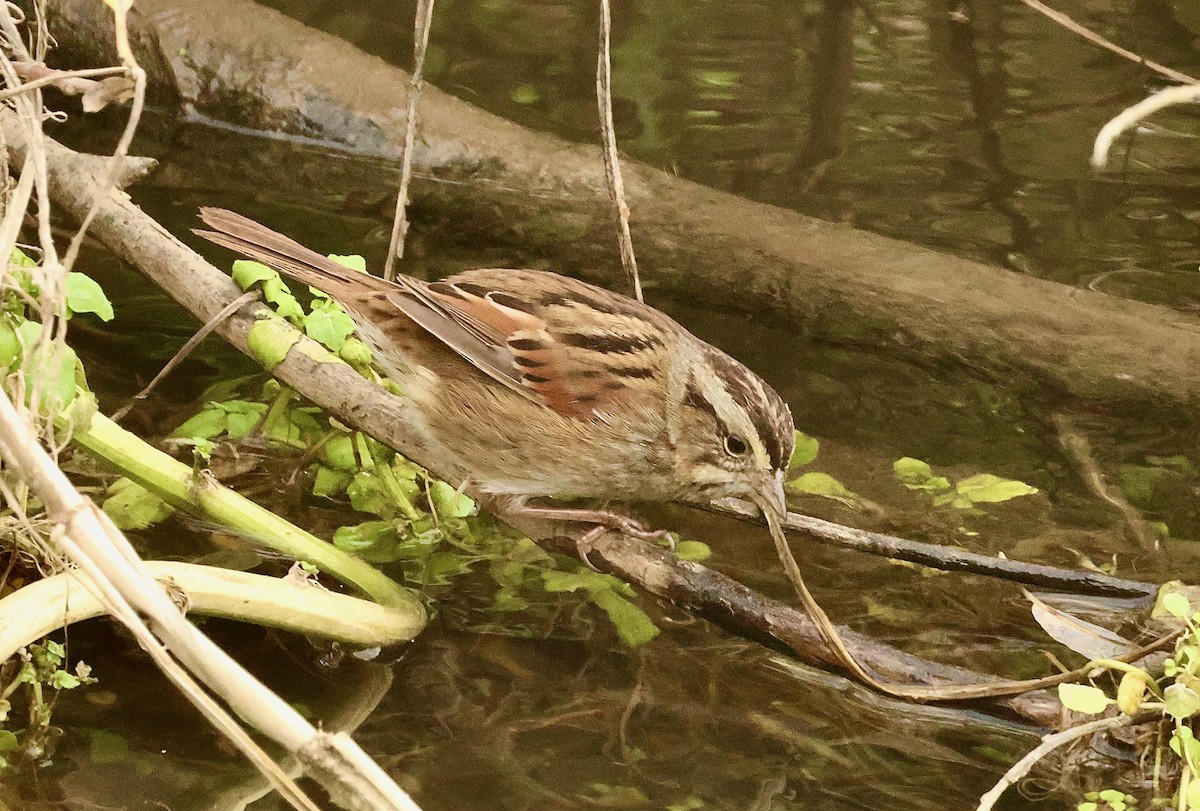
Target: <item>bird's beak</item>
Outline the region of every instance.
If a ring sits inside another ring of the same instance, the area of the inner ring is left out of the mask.
[[[778,472],[773,475],[763,474],[758,491],[758,498],[753,499],[763,512],[765,518],[768,511],[781,520],[787,513],[787,509],[782,472]]]

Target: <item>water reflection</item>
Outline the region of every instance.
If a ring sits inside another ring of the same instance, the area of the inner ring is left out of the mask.
[[[1105,120],[1155,86],[1151,74],[1095,47],[1022,6],[987,0],[891,0],[863,5],[846,0],[615,4],[614,86],[620,143],[626,153],[711,186],[1073,284],[1113,269],[1114,258],[1143,271],[1195,271],[1200,228],[1192,185],[1196,176],[1195,129],[1189,111],[1178,109],[1158,115],[1132,145],[1126,168],[1095,180],[1086,163],[1094,134]],[[433,82],[501,115],[581,141],[596,141],[592,92],[594,9],[586,4],[497,0],[443,0],[435,17]],[[1056,7],[1150,57],[1184,71],[1200,72],[1199,24],[1178,5],[1148,1],[1117,8],[1074,1]],[[411,48],[410,10],[367,0],[351,7],[314,0],[275,0],[274,5],[404,65]],[[1200,274],[1169,280],[1153,276],[1099,290],[1155,301],[1177,301],[1173,291],[1186,288],[1185,303],[1200,295]],[[1147,209],[1177,212],[1158,221],[1144,218]]]

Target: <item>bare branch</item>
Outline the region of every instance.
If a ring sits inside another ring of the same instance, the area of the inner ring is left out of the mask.
[[[1200,99],[1200,86],[1192,85],[1166,88],[1131,106],[1112,119],[1101,129],[1096,138],[1091,162],[1095,167],[1103,169],[1107,166],[1108,154],[1115,139],[1142,120],[1167,107],[1175,105],[1194,102]]]
[[[1007,788],[1014,785],[1027,774],[1037,762],[1057,748],[1098,732],[1129,725],[1133,719],[1125,715],[1120,715],[1113,717],[1100,719],[1042,737],[1042,743],[1011,767],[994,787],[982,796],[976,811],[990,811]]]
[[[223,321],[242,306],[259,297],[260,293],[256,290],[248,292],[229,303],[192,335],[152,380],[125,405],[112,414],[110,418],[113,422],[119,422],[132,409],[136,402],[144,400],[155,387],[180,363]]]
[[[1200,81],[1193,77],[1145,58],[1116,44],[1076,22],[1067,15],[1049,7],[1037,0],[1021,0],[1024,4],[1049,18],[1062,26],[1095,44],[1173,80],[1188,84],[1196,84]]]

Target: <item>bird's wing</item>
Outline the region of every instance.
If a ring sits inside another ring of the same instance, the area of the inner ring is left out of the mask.
[[[199,235],[267,264],[283,274],[322,290],[373,321],[384,323],[398,311],[485,374],[509,388],[564,415],[583,419],[617,402],[650,395],[658,382],[655,374],[679,329],[670,319],[643,304],[580,281],[541,271],[501,269],[471,270],[432,284],[405,275],[392,282],[350,270],[251,219],[223,209],[203,208],[200,216],[212,230],[196,230]]]
[[[662,314],[634,301],[580,281],[541,271],[501,269],[472,270],[432,284],[406,278],[401,283],[408,295],[388,297],[425,328],[486,373],[505,382],[514,381],[554,411],[570,416],[589,416],[619,401],[648,395],[658,383],[656,372],[678,328]],[[427,323],[408,309],[406,298],[419,301],[442,318],[426,316]],[[488,349],[482,356],[473,352],[480,344]]]

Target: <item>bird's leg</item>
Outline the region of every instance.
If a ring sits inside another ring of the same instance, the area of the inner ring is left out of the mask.
[[[612,511],[581,508],[561,507],[541,507],[519,503],[508,505],[507,513],[546,520],[595,524],[576,541],[577,550],[581,559],[585,564],[594,569],[587,556],[592,549],[596,540],[608,531],[617,531],[640,540],[653,542],[666,538],[674,550],[674,541],[668,530],[648,530],[637,520],[625,515]]]

